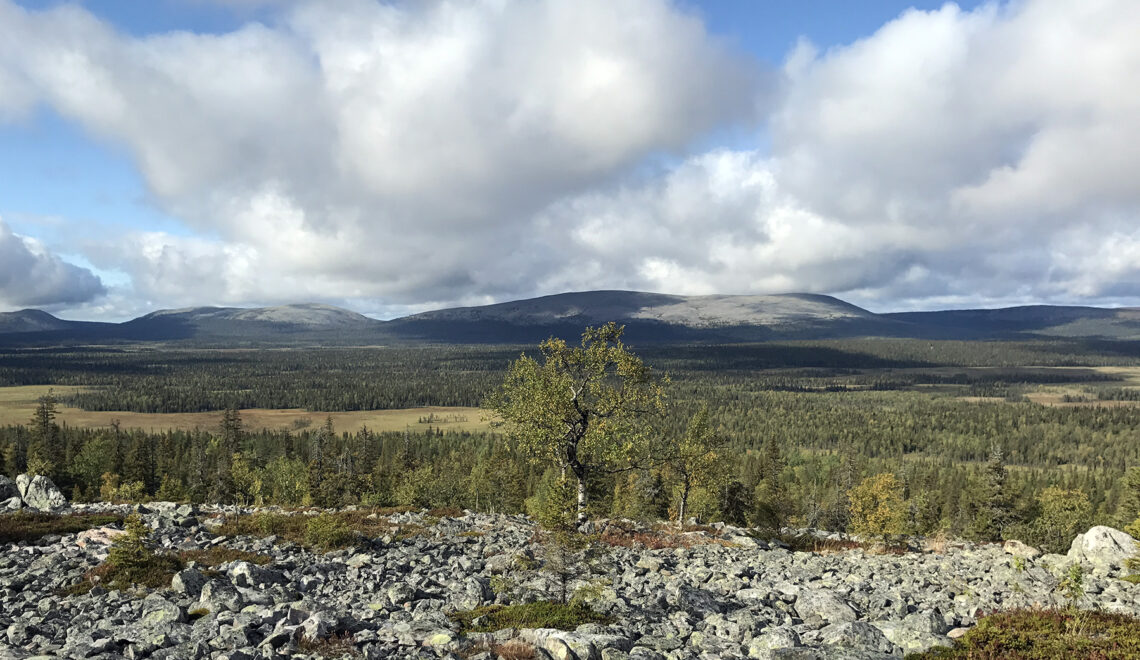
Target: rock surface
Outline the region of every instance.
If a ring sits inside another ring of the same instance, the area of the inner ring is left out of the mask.
[[[26,506],[41,511],[53,511],[67,507],[67,500],[51,480],[44,476],[40,475],[31,476],[26,474],[19,474],[16,480],[16,484],[19,495]]]
[[[524,568],[542,554],[531,543],[535,529],[526,517],[467,513],[437,520],[416,512],[393,514],[387,520],[415,533],[363,540],[356,549],[321,554],[275,539],[215,536],[211,515],[236,508],[194,508],[154,503],[140,509],[159,549],[174,552],[222,547],[270,556],[268,565],[236,560],[209,568],[190,565],[175,576],[170,588],[135,593],[95,588],[83,595],[60,595],[106,556],[106,546],[70,535],[31,545],[0,545],[0,658],[39,655],[67,658],[268,658],[304,654],[297,645],[304,639],[341,640],[364,658],[494,658],[492,644],[512,644],[540,649],[535,657],[575,660],[738,658],[900,658],[903,654],[949,644],[985,612],[1007,608],[1063,605],[1049,561],[1105,561],[1109,549],[1127,547],[1117,534],[1094,529],[1082,536],[1079,558],[1014,556],[998,545],[954,544],[941,553],[916,552],[900,556],[872,554],[857,550],[827,554],[792,552],[775,543],[737,544],[726,540],[748,535],[731,527],[685,535],[691,546],[652,550],[613,545],[604,560],[577,574],[573,587],[591,586],[590,605],[610,620],[569,631],[527,629],[463,635],[448,613],[498,603],[549,599],[555,587],[550,578]],[[1098,571],[1086,576],[1087,606],[1140,615],[1140,587]],[[127,513],[134,508],[76,504],[76,510]]]
[[[0,475],[0,501],[4,501],[21,496],[16,484],[11,479],[4,475]]]
[[[1125,560],[1137,553],[1137,541],[1127,533],[1107,526],[1095,526],[1083,534],[1077,536],[1073,541],[1067,555],[1069,559],[1088,564],[1094,568],[1108,572],[1118,572],[1124,568]]]

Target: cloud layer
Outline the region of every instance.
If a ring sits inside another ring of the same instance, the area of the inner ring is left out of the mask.
[[[177,33],[135,39],[75,6],[31,13],[0,0],[0,122],[42,103],[131,152],[157,204],[193,229],[193,237],[143,231],[83,247],[93,264],[130,273],[136,299],[152,305],[345,300],[380,311],[419,305],[479,302],[572,289],[631,288],[685,293],[810,291],[836,293],[877,308],[1043,300],[1133,302],[1140,296],[1140,125],[1140,88],[1130,84],[1140,66],[1140,43],[1129,28],[1140,23],[1140,5],[1126,0],[1031,0],[965,12],[950,4],[935,12],[909,11],[860,42],[819,52],[806,42],[789,55],[782,72],[767,72],[708,33],[699,19],[662,0],[545,2],[289,3],[273,26],[251,24],[223,36]],[[767,132],[771,149],[695,148],[729,126]]]
[[[0,305],[15,307],[47,307],[87,302],[104,293],[105,289],[100,279],[88,270],[62,261],[59,257],[47,251],[35,240],[14,234],[4,221],[0,218]]]

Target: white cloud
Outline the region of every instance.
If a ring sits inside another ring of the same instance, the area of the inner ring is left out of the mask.
[[[380,3],[362,0],[297,3],[274,29],[255,23],[221,36],[176,33],[139,38],[122,35],[82,9],[71,6],[34,14],[0,0],[0,67],[32,82],[41,100],[99,136],[126,145],[159,204],[210,239],[146,234],[92,250],[95,264],[112,269],[127,261],[139,292],[159,304],[336,297],[382,298],[393,303],[447,299],[513,290],[529,276],[499,265],[527,240],[534,214],[555,199],[609,179],[652,154],[681,149],[722,123],[750,119],[756,99],[755,71],[708,36],[699,20],[656,0],[637,0],[619,7],[605,1]]]
[[[215,36],[178,33],[138,38],[123,35],[74,6],[32,14],[0,0],[0,90],[20,90],[0,112],[0,120],[41,101],[132,153],[157,203],[198,232],[195,237],[143,232],[87,247],[92,264],[131,273],[137,297],[155,305],[294,301],[308,298],[372,301],[373,312],[411,304],[478,302],[561,290],[618,287],[694,293],[806,291],[834,292],[878,308],[962,302],[1117,300],[1140,297],[1140,263],[1135,259],[1140,213],[1140,89],[1131,82],[1140,67],[1140,4],[1124,0],[1030,0],[963,11],[951,4],[932,12],[908,11],[862,41],[821,51],[805,43],[789,54],[777,97],[761,72],[706,33],[699,20],[663,0],[378,3],[368,0],[287,3],[279,21]],[[768,123],[771,151],[719,149],[693,154],[693,145],[727,124]],[[663,153],[679,157],[675,165],[650,169]]]
[[[6,223],[0,218],[0,308],[16,308],[34,306],[53,306],[86,302],[106,292],[99,278],[90,271],[66,262],[50,252],[36,240],[13,233]]]
[[[1130,2],[1075,3],[1034,0],[964,12],[952,4],[932,12],[909,11],[860,42],[821,53],[805,42],[787,57],[783,96],[771,119],[772,153],[721,152],[695,156],[660,179],[610,193],[584,195],[555,206],[558,222],[581,252],[615,265],[625,285],[665,291],[771,292],[801,290],[837,293],[877,308],[1081,300],[1116,302],[1140,297],[1140,190],[1134,175],[1140,168],[1140,89],[1129,82],[1140,69],[1140,43],[1131,32],[1140,21],[1140,5]],[[591,271],[577,279],[571,266],[556,281],[588,288]]]

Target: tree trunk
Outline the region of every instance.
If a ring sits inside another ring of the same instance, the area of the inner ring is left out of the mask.
[[[588,497],[586,489],[586,483],[583,475],[578,475],[577,482],[577,523],[580,526],[587,522],[587,511]]]
[[[687,499],[689,495],[690,485],[689,481],[686,477],[683,482],[683,486],[682,490],[677,523],[679,528],[683,529],[687,504]]]

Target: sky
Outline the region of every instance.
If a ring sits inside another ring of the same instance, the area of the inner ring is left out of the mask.
[[[408,2],[289,0],[0,0],[0,311],[36,307],[67,318],[118,321],[159,309],[204,305],[255,306],[318,301],[385,318],[446,306],[482,304],[569,291],[621,289],[695,295],[806,292],[830,294],[875,311],[1051,304],[1140,305],[1140,20],[1135,0],[1023,0],[963,3],[821,0],[417,0]]]

